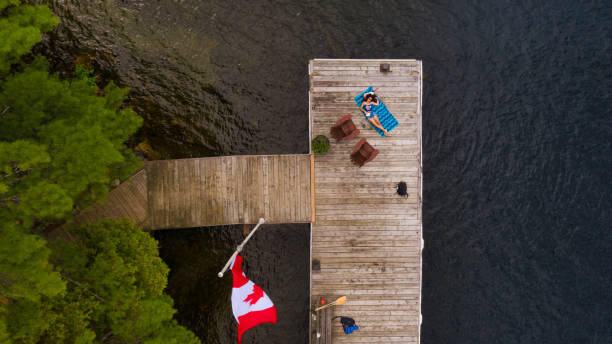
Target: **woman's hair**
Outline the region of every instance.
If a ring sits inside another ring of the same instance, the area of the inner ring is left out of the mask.
[[[368,101],[366,100],[371,99],[373,101],[374,101],[376,100],[376,96],[373,94],[368,94],[367,96],[366,94],[365,100]]]

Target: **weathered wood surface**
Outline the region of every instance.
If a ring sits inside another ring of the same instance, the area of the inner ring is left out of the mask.
[[[97,203],[93,205],[88,209],[75,216],[69,224],[73,224],[79,226],[89,224],[102,219],[115,219],[130,218],[137,224],[143,227],[147,227],[147,176],[146,169],[143,168],[137,172],[128,180],[109,192],[104,202]]]
[[[334,323],[332,320],[333,316],[333,308],[326,308],[317,312],[317,322],[316,333],[321,335],[317,337],[315,334],[316,341],[312,344],[332,344],[332,328],[339,322],[337,318],[334,325]]]
[[[83,225],[102,219],[111,219],[130,218],[142,227],[148,230],[236,224],[254,224],[263,216],[267,223],[306,223],[312,221],[311,184],[311,157],[307,155],[258,155],[256,156],[233,156],[187,159],[150,161],[130,179],[120,185],[109,193],[105,202],[96,204],[89,209],[75,216],[73,223]]]
[[[353,114],[353,120],[361,132],[358,138],[345,142],[333,142],[327,154],[315,156],[315,221],[312,225],[311,258],[320,260],[320,270],[311,272],[311,301],[324,296],[331,300],[346,294],[348,303],[334,308],[334,314],[354,317],[360,329],[351,335],[345,335],[340,326],[333,327],[333,343],[418,343],[420,339],[421,252],[422,235],[421,204],[422,161],[421,156],[421,124],[422,66],[419,60],[313,60],[310,64],[310,139],[320,134],[329,135],[330,128],[337,119],[348,113]],[[352,99],[369,85],[380,88],[377,92],[400,124],[388,137],[382,138],[368,125]],[[381,152],[374,160],[361,168],[351,165],[349,155],[354,145],[362,136]],[[399,181],[407,182],[409,196],[404,198],[397,195],[395,187]],[[384,74],[379,71],[379,64],[385,62],[390,63],[392,72]]]
[[[311,222],[311,159],[309,155],[278,155],[262,156],[233,156],[189,159],[152,161],[147,163],[149,229],[180,228],[248,223],[257,223],[262,216],[268,223],[288,223]]]

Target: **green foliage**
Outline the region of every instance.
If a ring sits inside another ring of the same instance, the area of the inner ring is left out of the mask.
[[[59,275],[48,262],[48,258],[51,252],[46,246],[46,241],[37,235],[27,234],[25,229],[6,221],[0,227],[0,296],[5,299],[6,304],[0,304],[0,343],[6,343],[9,337],[15,342],[34,342],[27,339],[38,333],[42,333],[47,327],[48,322],[45,318],[44,300],[61,295],[65,291],[66,285]]]
[[[12,142],[0,142],[0,168],[5,175],[5,178],[9,178],[13,179],[19,172],[25,172],[31,168],[50,162],[50,158],[46,151],[46,147],[43,146],[31,141],[19,140]]]
[[[53,261],[62,268],[62,274],[68,282],[68,293],[63,302],[54,304],[52,309],[56,314],[56,318],[50,328],[56,329],[43,334],[44,343],[63,342],[52,338],[60,332],[64,333],[61,339],[72,338],[87,329],[94,332],[98,339],[105,336],[121,342],[150,342],[169,343],[171,338],[180,338],[182,343],[200,343],[193,334],[177,324],[172,318],[175,312],[171,298],[163,293],[167,283],[168,268],[158,255],[157,243],[149,234],[142,231],[129,220],[122,221],[105,221],[83,228],[74,229],[70,231],[71,236],[77,238],[73,243],[59,241],[53,244]],[[71,330],[81,328],[77,331]]]
[[[27,52],[37,43],[41,41],[41,32],[46,32],[52,30],[54,26],[59,23],[59,19],[53,16],[52,11],[46,6],[40,6],[20,5],[20,1],[16,0],[0,0],[0,11],[6,11],[6,16],[0,17],[0,75],[9,71],[11,64],[18,62],[20,57]]]
[[[6,325],[9,336],[14,343],[37,343],[37,338],[49,328],[51,313],[50,315],[48,305],[42,301],[36,302],[25,299],[19,299],[9,303],[6,312]]]
[[[11,6],[15,6],[20,4],[21,0],[0,0],[0,11],[4,10],[6,7]]]
[[[327,152],[330,146],[329,140],[326,136],[322,135],[319,135],[312,139],[312,149],[314,153],[321,154]]]
[[[54,272],[48,261],[50,252],[44,240],[37,235],[25,234],[25,230],[14,224],[4,222],[0,229],[0,295],[10,300],[25,299],[33,301],[37,301],[46,296],[53,296],[62,292],[65,287],[58,273]]]
[[[0,173],[3,177],[0,182],[0,195],[7,193],[10,186],[14,185],[23,175],[37,168],[42,165],[50,162],[50,158],[46,151],[45,147],[31,141],[18,140],[13,142],[0,142]]]
[[[12,257],[10,262],[0,261],[0,268],[11,268],[9,263],[17,261],[24,274],[17,276],[38,284],[41,275],[51,273],[47,285],[25,290],[21,287],[0,285],[3,295],[8,296],[10,301],[6,306],[0,306],[0,342],[9,337],[16,343],[89,343],[105,341],[115,343],[180,343],[195,344],[200,342],[191,332],[179,325],[173,318],[174,311],[172,299],[163,293],[167,283],[168,269],[159,256],[156,241],[128,220],[118,221],[106,221],[85,227],[68,230],[71,242],[59,239],[51,244],[52,256],[51,261],[61,269],[61,275],[66,285],[47,263],[48,248],[39,257],[23,256],[26,249],[17,246],[14,253],[9,246],[15,242],[8,239],[7,248],[0,242],[2,258],[17,254],[20,258]],[[29,235],[30,242],[23,242],[22,245],[33,244],[31,250],[35,251],[45,245],[37,236]],[[28,263],[35,268],[24,269]]]
[[[106,222],[69,231],[74,241],[56,241],[49,250],[45,240],[33,230],[52,222],[60,220],[100,199],[108,192],[110,180],[127,178],[142,164],[124,143],[138,129],[142,120],[122,104],[129,90],[116,87],[112,82],[103,90],[98,89],[90,71],[78,65],[73,80],[62,80],[48,72],[48,62],[38,57],[32,64],[15,69],[23,72],[11,74],[11,66],[40,39],[40,32],[51,30],[58,21],[47,7],[21,5],[19,0],[0,0],[0,343],[92,343],[96,342],[133,343],[200,343],[197,338],[173,319],[174,311],[171,298],[163,293],[167,280],[168,269],[159,257],[155,240],[130,222]]]
[[[11,342],[10,338],[10,334],[7,328],[6,323],[7,322],[6,317],[6,312],[5,310],[2,306],[0,309],[0,343],[9,343]]]
[[[46,60],[38,59],[30,66],[25,67],[23,72],[7,77],[0,92],[0,104],[7,106],[0,128],[0,153],[6,152],[0,159],[3,181],[0,187],[0,204],[5,203],[6,207],[0,207],[0,218],[12,218],[29,225],[36,221],[52,221],[65,217],[73,207],[83,208],[105,195],[110,187],[110,182],[117,178],[126,178],[143,164],[123,145],[141,124],[142,120],[128,108],[119,108],[128,92],[110,83],[104,90],[104,96],[99,96],[97,87],[86,74],[77,79],[66,81],[48,73]]]
[[[65,297],[61,298],[60,297],[52,299],[45,305],[48,309],[47,314],[49,315],[46,330],[37,334],[36,341],[42,336],[49,343],[93,343],[96,337],[95,332],[89,328],[89,314],[86,310],[91,308],[92,304],[85,300],[74,297],[75,293],[68,293]]]
[[[77,64],[75,68],[75,78],[78,79],[82,79],[87,80],[87,84],[91,86],[95,86],[95,79],[93,76],[93,70],[88,70],[85,66],[79,65]],[[119,103],[118,106],[120,105]]]

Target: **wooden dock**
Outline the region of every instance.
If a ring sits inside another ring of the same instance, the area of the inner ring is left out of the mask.
[[[145,167],[134,174],[131,178],[114,189],[108,194],[105,201],[93,205],[88,209],[81,212],[73,218],[73,223],[78,226],[86,225],[102,219],[115,219],[130,218],[138,225],[144,228],[148,228],[147,193],[147,175]]]
[[[160,160],[147,163],[148,187],[148,210],[151,229],[170,228],[179,228],[235,224],[253,224],[258,222],[259,218],[264,218],[267,223],[295,223],[311,221],[311,159],[309,155],[284,155],[262,156],[234,156],[173,160]]]
[[[422,224],[422,152],[421,141],[422,63],[416,60],[339,60],[317,59],[309,63],[310,86],[309,95],[309,139],[321,134],[329,136],[330,127],[343,115],[350,113],[361,134],[350,141],[332,142],[329,151],[322,155],[232,156],[147,162],[144,169],[109,193],[106,203],[97,204],[76,216],[73,222],[83,225],[100,219],[129,217],[148,230],[250,223],[256,223],[261,216],[269,223],[288,223],[311,222],[311,264],[310,281],[311,306],[321,298],[332,300],[344,295],[348,298],[346,304],[336,307],[324,319],[339,315],[353,317],[360,329],[350,335],[345,335],[339,322],[323,324],[312,322],[311,329],[323,329],[334,343],[419,343],[421,318]],[[370,85],[379,88],[378,93],[400,124],[384,139],[374,131],[359,112],[353,98]],[[349,155],[358,138],[364,138],[380,152],[374,160],[360,168],[351,164]],[[401,181],[408,183],[408,197],[397,196],[396,185]],[[325,337],[312,336],[311,344],[329,344]],[[380,63],[390,63],[391,71],[381,71]]]
[[[311,155],[267,155],[214,157],[190,159],[147,161],[145,167],[131,178],[110,192],[106,202],[97,204],[76,216],[73,221],[80,226],[102,219],[117,219],[127,217],[132,219],[144,228],[149,230],[237,224],[253,224],[263,217],[267,223],[308,223],[313,219],[311,179],[313,159]]]
[[[309,101],[310,139],[321,134],[329,136],[330,127],[343,115],[350,113],[361,134],[348,142],[331,143],[329,152],[315,156],[315,206],[316,214],[311,233],[311,258],[321,269],[311,271],[311,305],[323,298],[331,301],[343,295],[347,295],[348,303],[334,308],[334,314],[353,317],[360,329],[349,335],[345,335],[337,319],[332,328],[333,343],[416,343],[420,342],[421,264],[422,238],[421,203],[422,164],[421,140],[422,63],[416,60],[338,60],[316,59],[309,63],[310,84]],[[354,101],[354,97],[370,85],[379,88],[378,93],[400,124],[387,138],[380,137],[365,121]],[[365,139],[381,152],[373,161],[360,168],[351,164],[349,154],[360,137]],[[397,195],[396,186],[401,180],[408,184],[408,198]],[[391,72],[380,72],[380,63],[390,63]],[[311,344],[323,343],[325,336],[318,338],[312,336]]]

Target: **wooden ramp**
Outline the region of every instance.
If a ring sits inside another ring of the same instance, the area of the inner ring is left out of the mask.
[[[160,160],[147,163],[148,187],[148,210],[151,229],[196,227],[246,223],[253,224],[263,217],[267,223],[294,223],[311,221],[311,159],[309,155],[285,155],[265,156],[233,156],[206,158],[173,160]]]
[[[315,221],[312,225],[311,259],[320,265],[320,270],[311,270],[311,303],[323,297],[330,301],[345,294],[348,299],[345,305],[334,308],[334,314],[353,317],[360,329],[350,335],[345,335],[337,319],[332,328],[333,343],[418,343],[420,339],[421,261],[422,242],[421,197],[422,168],[421,159],[421,119],[422,63],[416,60],[310,60],[309,70],[310,78],[310,138],[323,134],[329,136],[330,127],[343,115],[350,113],[361,134],[348,142],[332,143],[328,153],[315,156]],[[380,137],[365,121],[354,101],[354,97],[370,85],[377,88],[387,107],[400,123],[387,138]],[[356,142],[363,137],[381,152],[373,161],[360,168],[351,164],[349,155]],[[401,181],[408,183],[409,197],[400,197],[396,192],[396,184]],[[390,63],[391,72],[380,72],[380,63]],[[321,343],[322,338],[311,337],[311,343]]]
[[[237,224],[254,224],[262,217],[269,223],[298,223],[311,222],[313,215],[311,211],[311,183],[312,157],[305,155],[281,155],[233,156],[154,161],[146,162],[145,168],[110,192],[106,202],[94,205],[90,210],[81,213],[74,218],[74,224],[83,225],[102,219],[117,219],[127,217],[132,219],[144,228],[149,230]]]
[[[147,207],[147,176],[146,169],[144,168],[134,174],[131,178],[114,189],[108,194],[105,201],[100,203],[95,204],[87,210],[81,212],[73,218],[73,223],[79,226],[89,224],[102,219],[115,219],[130,218],[137,224],[142,227],[148,227],[147,218],[148,218]]]

